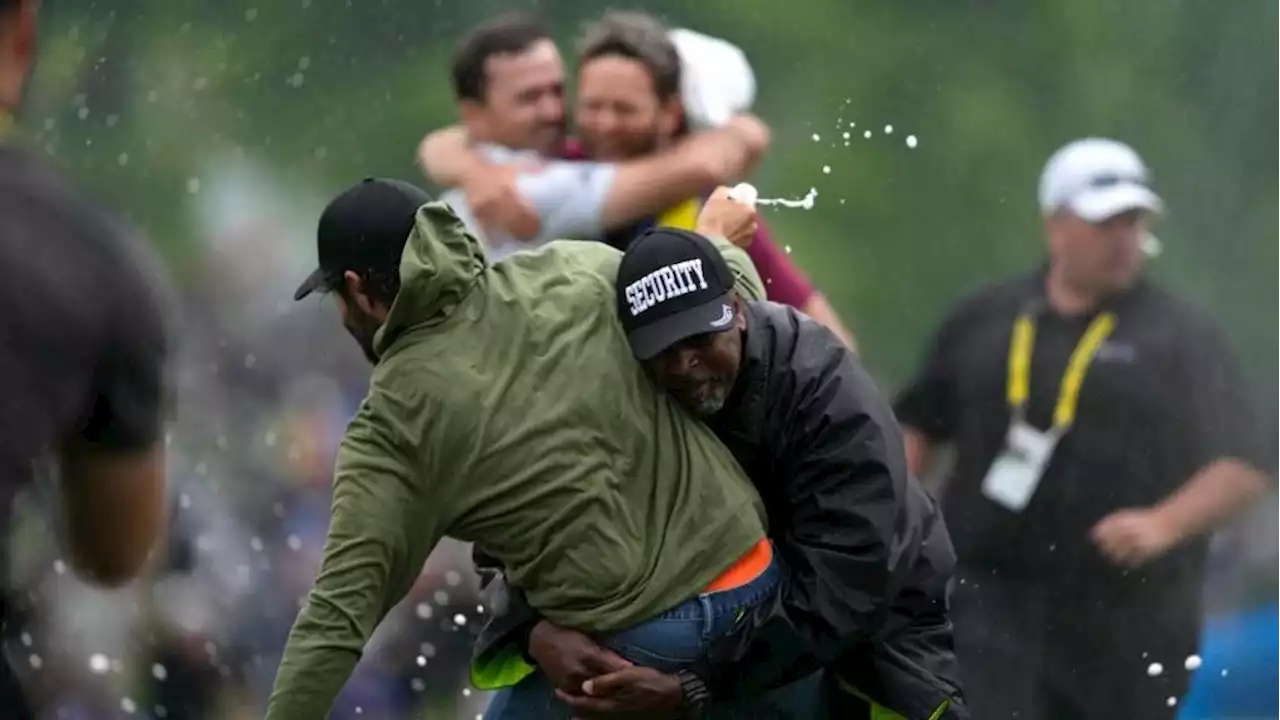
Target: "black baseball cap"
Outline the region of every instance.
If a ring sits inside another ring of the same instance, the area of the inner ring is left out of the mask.
[[[347,271],[361,273],[398,267],[405,243],[414,226],[417,210],[432,199],[429,194],[413,185],[392,179],[366,178],[330,200],[320,217],[317,230],[317,250],[319,266],[298,288],[294,295],[295,300],[302,300],[313,292],[333,290]]]
[[[699,334],[727,331],[734,327],[736,316],[733,299],[734,276],[723,256],[709,240],[697,233],[671,228],[658,228],[645,233],[631,243],[620,264],[616,284],[618,313],[634,354],[640,360],[650,359],[678,342]]]

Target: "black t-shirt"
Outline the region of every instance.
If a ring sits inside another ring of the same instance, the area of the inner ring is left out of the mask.
[[[1030,504],[1018,514],[984,497],[981,482],[1002,446],[1011,419],[1006,392],[1009,347],[1015,316],[1028,309],[1035,310],[1036,323],[1026,420],[1037,429],[1049,429],[1068,359],[1094,316],[1062,317],[1049,310],[1043,294],[1044,271],[982,290],[958,304],[939,331],[918,374],[894,404],[900,421],[937,442],[954,442],[958,458],[943,499],[944,510],[962,568],[1037,579],[1050,587],[1106,589],[1127,597],[1149,593],[1198,593],[1206,550],[1205,541],[1190,542],[1139,571],[1124,572],[1105,560],[1089,539],[1089,529],[1113,510],[1150,507],[1174,492],[1197,471],[1220,457],[1238,458],[1263,469],[1268,467],[1238,364],[1220,331],[1209,320],[1145,280],[1100,308],[1116,313],[1116,325],[1088,368],[1080,394],[1076,421],[1059,443]]]
[[[33,478],[37,462],[53,456],[59,443],[77,438],[112,448],[141,449],[159,440],[165,391],[163,371],[167,345],[163,304],[168,295],[152,258],[129,231],[80,196],[42,160],[24,150],[0,143],[0,267],[5,270],[0,282],[0,408],[0,509],[7,527],[14,495]]]

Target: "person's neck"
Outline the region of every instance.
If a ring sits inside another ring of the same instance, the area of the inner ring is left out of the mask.
[[[1047,299],[1050,306],[1056,313],[1066,316],[1076,316],[1085,314],[1096,308],[1103,298],[1097,293],[1083,289],[1072,283],[1065,277],[1059,266],[1051,265],[1045,280],[1045,290]]]

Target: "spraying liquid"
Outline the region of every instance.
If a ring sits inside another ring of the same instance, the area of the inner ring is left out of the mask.
[[[808,210],[813,208],[818,192],[815,188],[811,188],[803,198],[798,199],[776,198],[759,198],[757,189],[748,183],[741,183],[730,190],[729,196],[735,200],[753,206],[774,206]]]

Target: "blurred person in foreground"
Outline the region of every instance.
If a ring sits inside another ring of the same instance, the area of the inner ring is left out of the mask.
[[[1246,389],[1228,344],[1214,324],[1142,276],[1143,243],[1149,241],[1148,224],[1163,204],[1150,187],[1148,169],[1131,148],[1113,140],[1085,139],[1063,147],[1046,163],[1038,194],[1048,241],[1048,263],[1038,270],[979,291],[952,308],[927,353],[922,369],[896,401],[913,473],[928,473],[935,447],[952,442],[958,457],[942,499],[960,562],[953,614],[964,685],[976,718],[1171,718],[1188,681],[1183,662],[1198,646],[1207,535],[1262,493],[1268,480]],[[1148,677],[1149,664],[1162,663],[1164,671]]]
[[[729,284],[714,281],[729,276],[714,248],[696,233],[658,228],[633,241],[619,268],[617,309],[634,353],[652,379],[690,413],[704,420],[739,460],[760,493],[768,515],[768,527],[786,572],[771,601],[736,625],[697,668],[670,675],[651,668],[629,668],[606,676],[591,672],[603,650],[590,637],[537,618],[511,591],[508,615],[493,622],[493,635],[503,626],[514,641],[548,673],[580,717],[641,712],[759,718],[764,708],[786,717],[967,718],[957,679],[948,606],[948,586],[955,561],[946,527],[932,498],[907,471],[901,433],[892,411],[854,355],[828,329],[791,308],[769,302],[744,302]],[[719,268],[688,293],[672,294],[663,285],[689,268]],[[812,687],[797,686],[771,696],[766,692],[825,668],[831,668],[822,705]]]
[[[649,226],[692,228],[700,201],[711,188],[742,178],[767,146],[767,131],[758,142],[719,150],[721,157],[698,154],[711,143],[723,146],[726,131],[741,129],[752,135],[760,134],[754,119],[744,115],[754,96],[754,74],[741,51],[727,42],[684,30],[669,31],[656,18],[639,12],[611,12],[587,27],[581,44],[575,120],[580,141],[564,140],[563,63],[544,28],[518,16],[503,16],[477,29],[463,44],[455,60],[454,75],[465,128],[449,128],[428,134],[419,148],[419,161],[432,180],[454,189],[442,195],[484,239],[491,259],[497,260],[519,249],[534,247],[549,238],[597,239],[622,249]],[[820,320],[852,347],[852,337],[828,303],[761,225],[747,252],[765,281],[768,298],[795,307]],[[516,128],[520,104],[503,101],[506,94],[541,80],[559,89],[547,103],[543,136],[535,129],[507,131],[501,143],[507,150],[492,146],[495,125]],[[477,77],[486,81],[482,94],[465,90]],[[560,130],[551,143],[551,127]]]
[[[75,189],[46,162],[8,138],[35,62],[38,1],[0,0],[0,264],[7,276],[0,289],[0,398],[0,508],[6,540],[14,496],[37,477],[37,467],[51,459],[59,472],[68,556],[73,566],[88,579],[106,585],[121,585],[139,574],[165,524],[165,481],[161,440],[166,340],[157,274],[137,239]],[[32,717],[8,663],[0,661],[0,704],[7,719]],[[4,598],[0,596],[0,623],[4,623]]]
[[[724,634],[739,615],[762,603],[777,583],[778,569],[765,534],[759,498],[733,457],[711,432],[653,387],[633,357],[612,305],[621,253],[600,243],[560,242],[489,267],[477,241],[448,207],[405,182],[368,179],[337,195],[321,216],[316,238],[320,267],[294,293],[299,301],[315,291],[331,292],[344,325],[374,365],[369,392],[346,432],[336,462],[331,520],[319,574],[289,636],[266,716],[274,720],[323,718],[355,665],[370,635],[417,578],[429,553],[446,534],[496,558],[539,613],[563,626],[597,634],[620,656],[673,671],[700,658],[704,645]],[[754,209],[726,198],[727,189],[704,207],[697,226],[723,252],[742,293],[758,299],[764,290],[746,255],[727,240],[747,241],[755,229]],[[549,682],[531,675],[519,701],[488,710],[493,717],[569,717]]]

